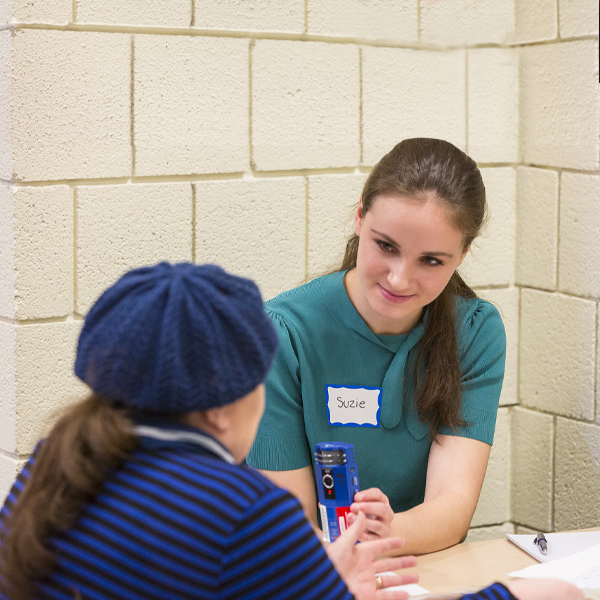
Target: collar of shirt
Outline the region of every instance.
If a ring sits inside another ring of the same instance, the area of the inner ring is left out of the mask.
[[[162,417],[135,415],[133,419],[134,423],[132,430],[139,438],[139,447],[148,450],[173,449],[184,449],[204,453],[208,453],[231,464],[237,464],[237,462],[226,447],[213,437],[199,429],[173,420],[166,417]]]

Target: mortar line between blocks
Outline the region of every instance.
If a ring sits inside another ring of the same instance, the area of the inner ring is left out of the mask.
[[[192,242],[191,255],[192,263],[195,264],[196,262],[196,212],[197,193],[195,184],[191,182],[192,200]]]
[[[253,79],[252,75],[253,69],[253,52],[255,45],[255,40],[250,40],[248,51],[248,128],[249,162],[251,172],[254,173],[256,169],[253,156],[253,128],[252,124],[253,120]]]
[[[417,40],[420,44],[421,41],[422,33],[422,25],[421,4],[421,0],[417,0]]]
[[[364,118],[363,97],[363,49],[359,47],[359,118],[359,148],[360,146],[359,164],[362,165],[364,158],[364,126],[363,122]]]
[[[559,279],[560,275],[560,235],[561,213],[561,200],[562,178],[562,171],[558,171],[558,178],[557,201],[556,228],[556,254],[555,277],[555,290],[559,292],[560,290],[560,283]]]
[[[78,244],[78,212],[77,208],[78,198],[78,191],[76,187],[72,187],[73,195],[73,313],[76,314],[77,310],[78,293],[77,278],[78,270],[77,266],[78,256],[77,250]]]
[[[556,466],[556,449],[557,427],[557,416],[553,415],[552,445],[552,457],[551,480],[550,514],[550,519],[551,531],[554,531],[555,527],[555,517],[554,513],[555,505],[555,488]]]
[[[72,0],[72,22],[75,23],[76,23],[77,19],[77,0]]]
[[[304,176],[305,190],[305,242],[304,279],[307,280],[309,276],[309,180],[308,176]]]
[[[75,23],[61,25],[39,23],[12,23],[6,28],[23,30],[25,29],[84,32],[141,34],[172,36],[241,38],[306,42],[323,42],[333,44],[420,50],[443,53],[459,49],[499,48],[548,45],[579,41],[597,41],[597,35],[584,35],[568,38],[510,44],[492,43],[449,45],[441,45],[386,38],[373,38],[343,37],[304,33],[291,33],[270,31],[230,30],[216,30],[185,27],[180,28],[176,27],[136,26]]]
[[[136,162],[135,131],[135,37],[132,33],[130,43],[130,135],[131,157],[131,176],[135,178]]]
[[[190,0],[191,4],[191,12],[190,23],[190,27],[194,27],[195,25],[196,16],[195,9],[195,0]]]
[[[304,34],[307,34],[308,30],[308,1],[310,0],[304,0]]]
[[[469,152],[469,86],[469,50],[465,48],[465,142],[466,154],[470,153]]]
[[[560,0],[556,0],[556,10],[557,30],[557,36],[558,40],[561,40],[560,15],[560,9],[559,4],[560,6]]]

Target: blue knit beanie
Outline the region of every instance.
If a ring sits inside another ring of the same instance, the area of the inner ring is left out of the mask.
[[[221,406],[232,402],[248,394],[263,381],[270,367],[277,345],[277,334],[264,309],[260,293],[253,281],[229,274],[216,265],[171,264],[164,262],[154,266],[133,270],[127,273],[101,295],[87,315],[79,339],[74,373],[97,393],[127,406],[155,413],[181,413]]]

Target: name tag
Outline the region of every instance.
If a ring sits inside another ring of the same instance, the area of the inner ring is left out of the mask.
[[[332,386],[326,386],[327,398],[328,419],[330,425],[339,426],[379,427],[379,417],[381,405],[381,388],[348,386]]]

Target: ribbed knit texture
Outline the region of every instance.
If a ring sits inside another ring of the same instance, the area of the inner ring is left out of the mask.
[[[352,596],[330,562],[320,542],[306,520],[297,500],[249,468],[229,464],[209,453],[175,447],[148,452],[141,449],[107,480],[103,490],[73,529],[50,541],[59,559],[59,567],[38,589],[35,597],[41,599],[73,600],[73,589],[78,589],[85,600],[269,599],[305,599],[350,600]],[[21,473],[1,512],[3,525],[29,474],[33,458]]]
[[[179,413],[206,409],[230,403],[248,394],[262,382],[271,364],[277,345],[277,336],[264,310],[260,293],[254,282],[227,273],[216,265],[171,264],[161,263],[155,266],[137,269],[127,273],[101,295],[87,315],[80,335],[74,372],[97,393],[125,405],[156,413]]]

